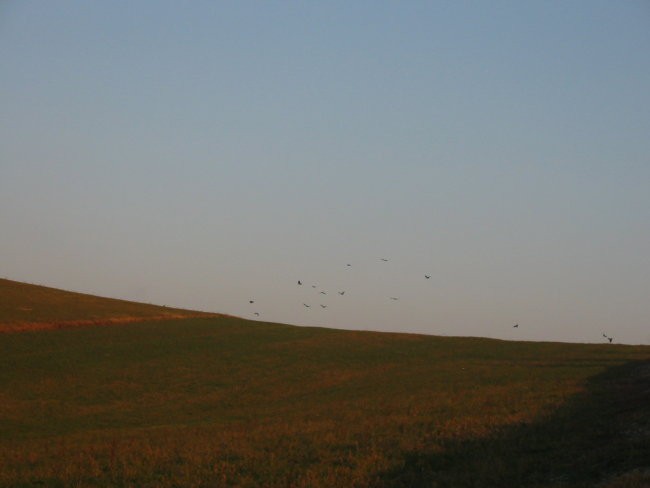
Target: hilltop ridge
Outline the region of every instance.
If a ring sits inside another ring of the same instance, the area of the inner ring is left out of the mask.
[[[219,314],[141,303],[118,299],[101,297],[44,286],[31,284],[0,278],[0,332],[10,332],[93,325],[109,325],[148,320],[161,320],[185,318],[215,317]]]

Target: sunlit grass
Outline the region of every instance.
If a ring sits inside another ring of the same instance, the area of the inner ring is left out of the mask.
[[[594,486],[595,481],[610,480],[643,466],[639,456],[650,453],[647,440],[647,402],[619,415],[616,399],[643,389],[647,365],[631,363],[649,358],[649,347],[509,342],[483,339],[433,337],[293,327],[224,317],[140,323],[123,327],[96,327],[0,335],[0,484],[7,486],[441,486]],[[629,435],[607,426],[624,420],[638,432]],[[623,378],[637,378],[626,391],[616,390]],[[571,455],[583,459],[572,469]],[[596,441],[600,449],[588,449]]]
[[[0,333],[30,330],[38,330],[77,326],[125,324],[145,320],[203,316],[214,315],[162,306],[105,298],[13,281],[0,278]]]

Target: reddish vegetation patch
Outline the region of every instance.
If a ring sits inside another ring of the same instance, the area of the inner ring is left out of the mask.
[[[138,322],[198,318],[212,318],[222,316],[222,314],[198,313],[157,315],[146,317],[120,317],[82,320],[64,320],[48,321],[30,322],[0,323],[0,333],[13,333],[46,330],[83,327],[98,326],[106,326],[123,325]]]

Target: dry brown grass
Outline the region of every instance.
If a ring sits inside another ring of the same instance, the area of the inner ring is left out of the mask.
[[[185,314],[171,313],[160,315],[155,315],[135,317],[117,317],[87,320],[63,320],[31,322],[22,322],[0,323],[0,333],[11,333],[28,332],[72,328],[102,326],[115,326],[154,321],[162,321],[178,319],[204,318],[211,317],[224,316],[222,314],[194,313],[189,312]]]

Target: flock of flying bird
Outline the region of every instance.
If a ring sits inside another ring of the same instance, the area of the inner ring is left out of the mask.
[[[345,289],[337,292],[339,296],[344,296],[346,292]],[[400,297],[390,296],[389,299],[393,301],[398,301]],[[303,303],[302,305],[307,309],[311,309],[311,304]],[[380,258],[380,261],[384,262],[388,262],[390,260],[387,258]],[[303,286],[302,280],[297,280],[297,286]],[[431,278],[431,275],[425,274],[424,277],[427,280]],[[319,294],[322,295],[327,295],[327,291],[320,291]],[[322,309],[326,309],[327,305],[323,304],[319,304]],[[259,317],[261,313],[257,312],[253,312],[253,315]],[[249,304],[254,304],[256,300],[249,300]],[[352,267],[352,264],[346,264],[346,268]],[[317,289],[317,285],[311,285],[313,289]]]
[[[612,343],[614,337],[610,337],[603,333],[603,337],[609,341],[609,343]],[[303,306],[308,309],[310,309],[311,305],[303,302]],[[297,280],[297,286],[303,286],[302,280]],[[345,295],[345,290],[336,292],[341,296]],[[424,278],[428,280],[432,276],[424,273]],[[399,300],[399,298],[391,296],[389,299],[395,301]],[[386,258],[379,258],[383,262],[387,262],[390,260]],[[327,305],[323,304],[319,304],[322,309],[326,309]],[[322,295],[327,295],[327,291],[320,291],[319,293]],[[261,313],[257,312],[253,312],[253,315],[259,317]],[[515,328],[519,328],[519,324],[517,323],[511,327]],[[253,300],[249,300],[249,304],[253,304],[256,302]],[[352,267],[352,265],[348,263],[345,267]],[[315,289],[317,288],[317,285],[310,285]]]

